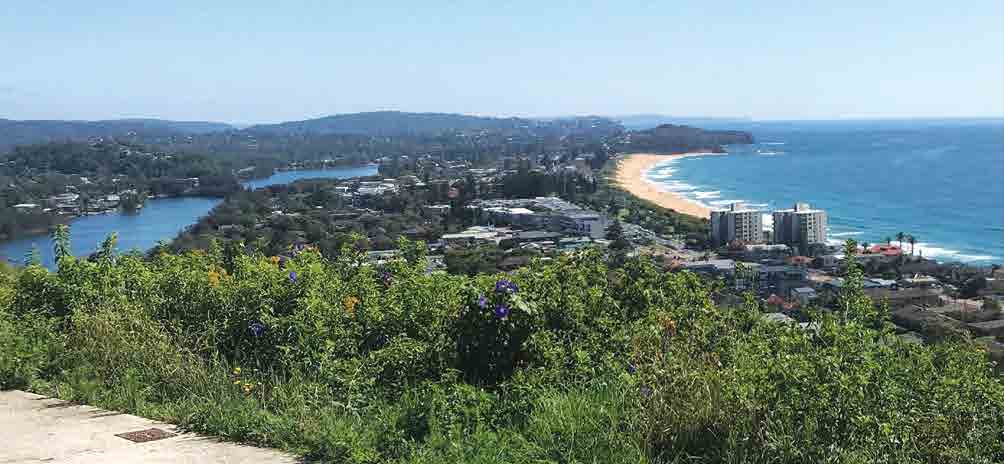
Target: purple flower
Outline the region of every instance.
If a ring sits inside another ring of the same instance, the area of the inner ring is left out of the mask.
[[[627,368],[628,373],[631,374],[635,374],[636,372],[636,368],[632,363],[628,363]]]
[[[511,281],[506,279],[501,279],[496,282],[495,289],[496,293],[508,293],[515,294],[518,290],[517,285]]]
[[[279,265],[280,269],[284,268],[286,265],[288,260],[287,259],[285,256],[281,256],[279,259]]]
[[[494,313],[495,317],[499,319],[504,319],[508,316],[510,312],[510,308],[503,303],[499,303],[495,308]]]
[[[249,330],[254,337],[259,337],[263,334],[265,330],[265,326],[259,322],[254,322],[249,325]]]
[[[477,302],[478,306],[482,309],[484,309],[488,306],[488,302],[487,298],[483,295],[480,295]]]
[[[382,280],[384,285],[388,287],[391,285],[393,278],[392,274],[388,272],[384,272],[382,275]]]
[[[296,271],[290,271],[289,276],[289,280],[294,283],[297,281],[298,273],[297,275]]]

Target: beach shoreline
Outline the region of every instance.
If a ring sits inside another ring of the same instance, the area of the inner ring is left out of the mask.
[[[667,160],[695,156],[722,155],[717,153],[687,153],[662,155],[656,154],[639,153],[626,155],[623,159],[619,160],[616,169],[614,180],[621,188],[637,197],[668,209],[697,218],[708,219],[710,215],[711,209],[701,204],[669,191],[663,190],[646,178],[646,173],[656,165]]]

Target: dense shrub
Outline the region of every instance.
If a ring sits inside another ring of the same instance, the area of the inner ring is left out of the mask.
[[[0,275],[0,387],[34,390],[166,420],[229,439],[279,447],[326,461],[366,463],[391,462],[1001,462],[1004,458],[1004,382],[994,374],[983,351],[963,339],[925,347],[905,344],[884,331],[880,313],[854,294],[844,295],[845,312],[813,314],[813,329],[762,322],[755,304],[729,311],[712,306],[705,283],[690,273],[666,274],[639,258],[612,269],[593,251],[533,264],[508,275],[462,276],[425,272],[421,248],[402,242],[404,258],[377,269],[348,247],[332,261],[309,249],[291,250],[292,259],[235,253],[215,247],[182,255],[160,254],[149,259],[104,254],[93,262],[64,258],[54,274],[36,266]]]

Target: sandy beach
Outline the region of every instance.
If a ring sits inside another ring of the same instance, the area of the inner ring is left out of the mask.
[[[671,209],[684,214],[706,219],[710,216],[710,209],[700,204],[673,193],[661,189],[651,182],[645,179],[645,173],[655,165],[668,159],[704,155],[704,153],[690,153],[686,154],[663,155],[649,154],[632,154],[619,161],[615,178],[616,182],[625,190],[640,198],[650,201],[663,207]]]

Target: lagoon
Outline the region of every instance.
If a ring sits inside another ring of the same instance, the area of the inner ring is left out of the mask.
[[[337,179],[372,176],[377,174],[377,165],[367,165],[365,166],[359,166],[329,169],[280,171],[267,178],[252,180],[243,183],[244,186],[251,189],[259,189],[270,185],[287,184],[298,180],[312,178],[332,178]]]
[[[216,198],[194,197],[179,197],[148,200],[139,213],[127,213],[120,211],[97,215],[79,217],[71,221],[71,246],[75,255],[85,257],[94,252],[111,233],[118,233],[118,250],[123,251],[139,250],[144,252],[161,242],[169,242],[188,226],[207,214],[223,200]],[[284,184],[307,178],[346,178],[376,175],[376,165],[369,166],[314,170],[282,171],[267,178],[248,181],[242,184],[247,188],[256,189],[271,185]],[[0,243],[0,260],[21,264],[34,247],[38,249],[44,266],[54,268],[53,243],[48,235],[41,234]]]

